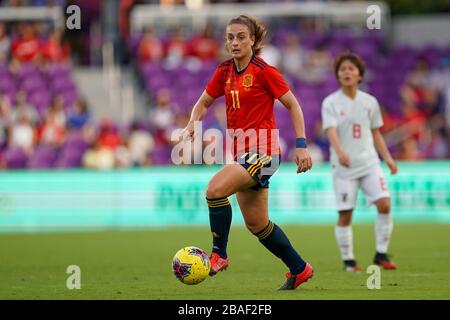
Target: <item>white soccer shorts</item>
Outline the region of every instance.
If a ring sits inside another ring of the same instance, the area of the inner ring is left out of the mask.
[[[350,210],[355,207],[357,194],[360,187],[362,188],[367,200],[367,206],[369,206],[379,199],[390,196],[387,187],[383,171],[379,165],[376,165],[371,168],[367,175],[359,178],[352,179],[339,177],[333,171],[333,182],[337,207],[338,211]]]

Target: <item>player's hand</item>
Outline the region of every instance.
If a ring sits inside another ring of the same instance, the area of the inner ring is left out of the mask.
[[[391,174],[391,175],[395,175],[398,171],[398,167],[396,163],[393,159],[389,159],[391,160],[386,161],[386,163],[388,166],[390,170]]]
[[[298,167],[297,173],[300,173],[305,172],[311,169],[312,167],[312,161],[311,157],[307,148],[296,148],[296,155],[295,157],[296,163]]]
[[[182,134],[184,140],[185,138],[185,141],[189,141],[193,139],[194,135],[194,121],[190,120],[185,128],[184,127]]]
[[[346,167],[350,167],[350,158],[345,152],[343,152],[339,154],[338,155],[339,162],[342,166]]]

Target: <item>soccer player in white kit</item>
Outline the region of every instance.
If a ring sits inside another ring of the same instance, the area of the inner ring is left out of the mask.
[[[385,269],[396,269],[396,265],[390,260],[387,254],[389,243],[393,228],[390,210],[390,199],[377,151],[389,167],[391,174],[396,174],[398,170],[397,166],[390,153],[379,130],[383,126],[383,122],[379,106],[376,98],[360,90],[359,85],[363,78],[365,70],[364,61],[357,55],[350,52],[344,52],[335,60],[335,75],[340,85],[340,89],[326,97],[322,104],[322,122],[330,143],[330,161],[332,165],[333,181],[339,218],[335,230],[336,239],[344,265],[344,270],[355,272],[361,271],[361,267],[357,264],[353,251],[353,238],[351,220],[358,189],[362,188],[369,204],[375,204],[378,211],[375,227],[376,249],[374,263],[381,266]]]

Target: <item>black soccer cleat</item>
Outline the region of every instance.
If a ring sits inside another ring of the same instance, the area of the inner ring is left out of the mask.
[[[393,270],[397,269],[397,267],[395,263],[391,261],[390,260],[388,255],[389,254],[376,252],[373,262],[375,262],[373,263],[382,267],[386,270]]]
[[[357,264],[356,260],[345,260],[343,261],[344,265],[344,270],[348,272],[353,272],[357,273],[361,272],[362,268]]]

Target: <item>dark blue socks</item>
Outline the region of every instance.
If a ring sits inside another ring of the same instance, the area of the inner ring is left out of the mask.
[[[264,246],[276,256],[282,260],[287,266],[290,270],[291,274],[295,275],[300,273],[305,269],[306,263],[295,250],[292,246],[290,242],[284,232],[277,225],[270,221],[265,229],[255,235]]]
[[[284,232],[276,225],[269,220],[269,224],[263,230],[256,234],[260,242],[271,252],[285,263],[293,275],[301,273],[307,264],[294,249]],[[226,259],[228,255],[226,251],[228,239],[232,218],[232,209],[228,197],[212,199],[207,198],[210,220],[210,229],[213,236],[213,246],[212,251],[218,254],[221,258]]]
[[[208,204],[209,209],[210,223],[210,227],[213,237],[213,247],[212,252],[218,253],[221,258],[226,259],[227,257],[226,249],[228,240],[228,236],[230,229],[232,218],[232,209],[229,201],[227,197],[222,198],[214,199],[206,199]]]

